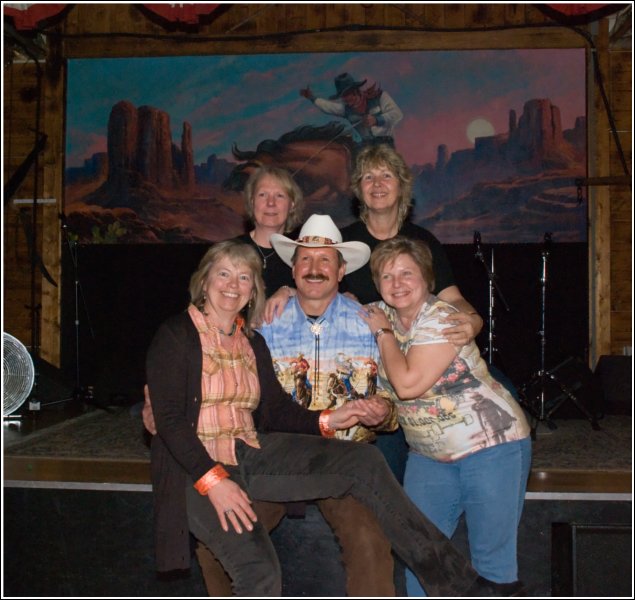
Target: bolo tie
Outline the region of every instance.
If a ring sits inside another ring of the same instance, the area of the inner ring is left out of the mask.
[[[320,352],[320,335],[323,329],[323,320],[319,321],[311,319],[307,319],[311,324],[310,329],[314,336],[315,341],[314,344],[314,376],[313,378],[314,382],[313,387],[316,392],[316,398],[319,393],[319,374]]]

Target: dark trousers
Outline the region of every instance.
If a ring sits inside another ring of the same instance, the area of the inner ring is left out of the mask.
[[[385,461],[377,449],[369,445],[295,434],[273,433],[259,436],[261,448],[255,449],[237,441],[238,467],[228,467],[233,480],[246,490],[251,498],[271,502],[287,502],[340,497],[350,494],[372,511],[397,555],[410,567],[431,596],[461,596],[478,577],[469,562],[451,543],[415,506],[392,475]],[[187,500],[189,526],[193,534],[212,550],[232,579],[236,596],[279,596],[281,592],[281,572],[275,550],[266,530],[260,522],[256,523],[252,532],[223,532],[214,509],[209,500],[188,485]]]
[[[329,498],[317,500],[316,503],[324,518],[334,532],[342,551],[342,560],[346,573],[346,592],[349,597],[395,597],[394,572],[394,563],[391,552],[391,547],[372,512],[364,505],[348,494],[342,498]],[[231,596],[231,583],[226,573],[209,549],[199,542],[196,552],[209,596]],[[265,530],[271,532],[285,516],[287,505],[283,504],[254,500],[252,506]]]
[[[409,450],[402,427],[398,427],[394,432],[378,432],[373,445],[379,449],[386,460],[391,470],[399,483],[403,485],[405,469]]]

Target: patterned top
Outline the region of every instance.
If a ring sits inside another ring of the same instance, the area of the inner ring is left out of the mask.
[[[200,336],[203,356],[201,405],[197,429],[197,434],[212,459],[218,462],[233,465],[238,464],[235,452],[235,439],[241,439],[251,447],[259,448],[252,413],[258,405],[260,397],[260,389],[254,353],[246,337],[242,332],[242,320],[237,321],[237,328],[233,336],[233,346],[229,351],[222,347],[219,329],[208,324],[204,315],[193,305],[189,305],[188,312]]]
[[[454,461],[488,447],[525,438],[529,435],[530,429],[522,409],[507,390],[491,376],[475,342],[473,341],[462,347],[451,364],[436,383],[418,399],[405,401],[399,400],[380,365],[380,381],[390,391],[397,406],[399,422],[403,428],[411,450],[430,458],[445,462]],[[404,355],[412,346],[428,344],[448,343],[440,332],[449,325],[440,321],[457,310],[431,294],[423,305],[419,314],[408,331],[403,333],[398,330],[396,311],[380,301],[379,306],[385,311],[394,329],[397,341]]]
[[[338,293],[322,316],[313,320],[304,313],[295,296],[291,298],[280,316],[270,324],[264,324],[260,330],[271,352],[277,377],[285,390],[290,393],[295,402],[312,410],[334,409],[348,401],[376,394],[389,398],[388,393],[377,385],[377,375],[379,352],[374,336],[359,315],[360,304]],[[373,441],[375,434],[360,424],[349,429],[336,431],[336,438],[359,441]],[[377,429],[392,431],[397,426],[395,410]]]

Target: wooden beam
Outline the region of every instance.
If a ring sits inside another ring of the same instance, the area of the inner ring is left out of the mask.
[[[46,73],[43,79],[42,101],[43,111],[42,129],[49,135],[43,158],[43,174],[42,181],[44,197],[55,198],[58,202],[53,206],[44,207],[41,221],[42,233],[42,263],[58,286],[53,285],[44,278],[42,280],[40,339],[40,353],[43,359],[57,367],[61,367],[61,310],[62,288],[61,247],[61,228],[58,216],[63,212],[63,188],[64,126],[65,62],[60,60],[48,60]],[[53,43],[50,49],[51,55],[59,51],[59,44]]]
[[[625,471],[607,471],[551,469],[546,468],[544,469],[532,469],[527,486],[527,492],[572,493],[630,493],[632,489],[632,473]]]
[[[632,184],[632,180],[628,177],[624,176],[606,176],[602,177],[597,177],[579,178],[574,180],[575,186],[629,186]]]
[[[500,49],[537,48],[569,48],[587,46],[584,38],[566,28],[556,27],[538,27],[475,31],[439,31],[386,30],[372,27],[354,31],[343,30],[299,33],[265,34],[251,36],[229,35],[206,37],[143,34],[126,36],[115,33],[110,34],[81,36],[64,36],[63,41],[65,58],[129,57],[234,54],[248,54],[288,52],[332,52],[335,48],[339,52],[358,51]]]
[[[610,257],[611,236],[610,223],[610,193],[607,186],[594,186],[589,188],[589,216],[590,220],[589,243],[589,274],[590,288],[589,299],[590,349],[589,356],[590,366],[593,370],[600,356],[611,353],[611,315],[610,300],[611,296],[610,275],[611,270]],[[610,173],[610,128],[607,114],[594,72],[593,56],[589,56],[589,88],[588,99],[589,145],[588,170],[590,178],[604,178]],[[606,89],[608,89],[607,77],[609,72],[608,19],[602,19],[598,25],[598,33],[594,36],[596,48],[595,55]]]

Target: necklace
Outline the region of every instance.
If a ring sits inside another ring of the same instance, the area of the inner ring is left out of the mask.
[[[215,331],[224,336],[231,337],[235,334],[237,327],[237,322],[235,319],[229,332],[226,332],[222,329],[210,321],[206,318],[205,320],[209,328]],[[207,316],[207,313],[203,312],[204,315]]]
[[[220,334],[226,336],[231,337],[235,334],[237,326],[235,320],[232,324],[231,330],[227,333],[222,330],[223,329],[217,328]]]
[[[275,249],[270,253],[266,255],[263,252],[260,246],[254,241],[254,244],[256,248],[262,257],[263,261],[263,270],[267,270],[267,259],[274,255],[275,253]]]

